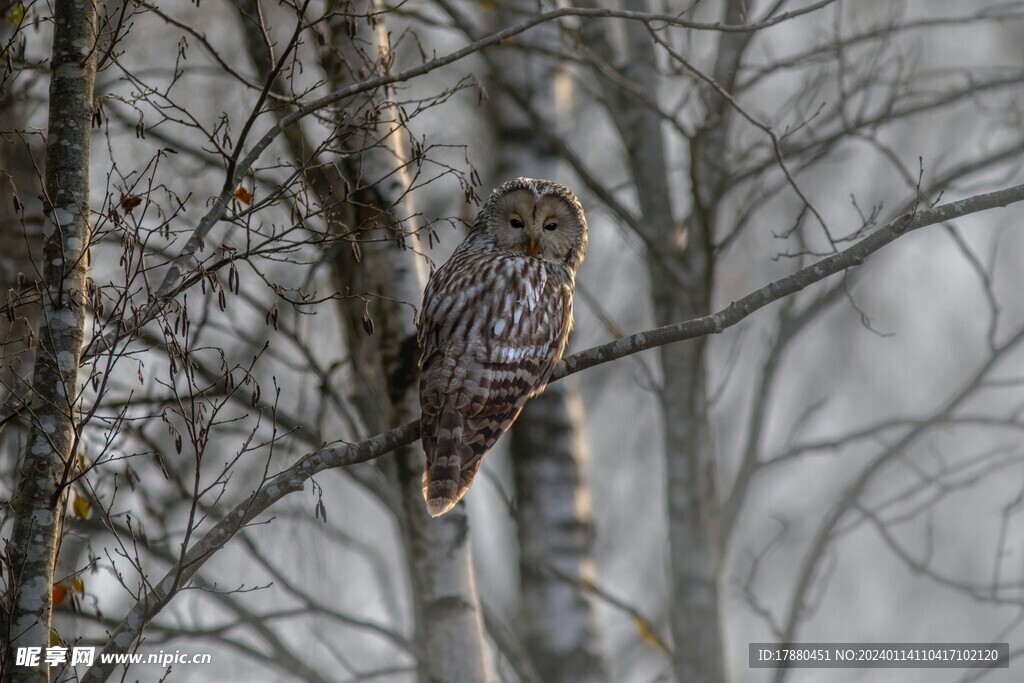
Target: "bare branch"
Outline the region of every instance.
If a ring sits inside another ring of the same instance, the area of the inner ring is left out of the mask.
[[[795,293],[820,280],[861,264],[870,255],[904,235],[917,229],[993,208],[1002,207],[1024,200],[1024,184],[980,195],[900,216],[850,247],[757,290],[711,315],[635,334],[605,345],[592,348],[563,359],[552,375],[555,379],[638,352],[667,344],[710,334],[717,334],[736,324],[760,308]]]

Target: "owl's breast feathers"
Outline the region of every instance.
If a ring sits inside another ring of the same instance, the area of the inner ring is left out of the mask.
[[[425,292],[419,333],[421,373],[422,439],[427,461],[424,477],[424,493],[429,511],[435,516],[450,510],[466,492],[479,467],[479,460],[511,425],[530,396],[543,389],[566,344],[572,320],[573,273],[566,265],[523,256],[498,253],[476,253],[460,249],[432,276]]]

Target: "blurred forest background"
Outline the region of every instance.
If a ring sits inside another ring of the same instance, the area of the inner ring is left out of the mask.
[[[0,380],[0,520],[3,641],[16,645],[94,645],[106,652],[213,652],[212,665],[51,667],[52,680],[629,682],[1020,681],[1021,665],[986,671],[748,669],[748,642],[1009,642],[1012,655],[1024,649],[1024,274],[1019,209],[986,210],[1024,197],[1024,2],[933,0],[573,0],[193,0],[0,1]],[[419,489],[422,455],[408,422],[419,416],[415,391],[405,390],[417,310],[427,274],[451,252],[493,185],[519,175],[559,179],[580,194],[590,222],[590,246],[579,276],[571,354],[655,327],[707,316],[752,293],[772,304],[692,338],[586,369],[548,387],[489,456],[466,502],[437,521],[427,518]],[[898,238],[866,259],[854,252],[826,272],[813,266],[886,230]],[[15,667],[5,646],[3,665],[10,680],[46,680],[44,671]],[[768,287],[809,266],[798,288]]]

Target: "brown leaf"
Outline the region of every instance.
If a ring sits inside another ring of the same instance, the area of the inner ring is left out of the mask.
[[[142,203],[142,198],[135,195],[122,195],[120,202],[120,206],[125,213],[130,213]]]
[[[245,187],[240,187],[235,191],[234,196],[245,205],[250,205],[253,200],[253,196]]]

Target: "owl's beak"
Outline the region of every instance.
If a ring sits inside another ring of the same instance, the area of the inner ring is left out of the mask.
[[[536,255],[537,249],[537,245],[535,237],[530,237],[529,239],[527,251],[529,255],[533,256]]]

